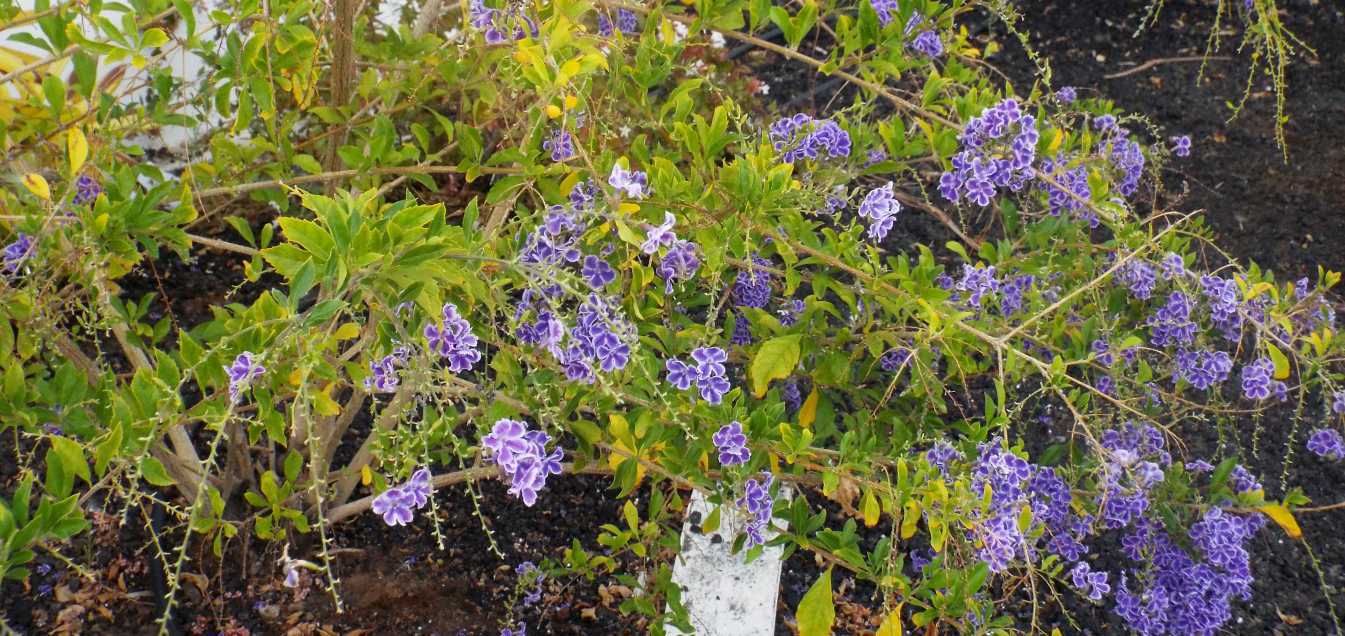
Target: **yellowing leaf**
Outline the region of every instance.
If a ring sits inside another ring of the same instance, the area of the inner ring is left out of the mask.
[[[85,136],[79,128],[71,128],[68,133],[67,138],[68,156],[72,175],[77,176],[87,159],[89,150],[87,140]]]
[[[1054,129],[1053,136],[1048,148],[1047,155],[1054,155],[1064,140],[1064,132],[1060,129]]]
[[[348,322],[340,326],[333,334],[333,338],[339,341],[344,340],[348,340],[357,337],[360,333],[360,328],[358,324],[352,322]]]
[[[1267,344],[1267,349],[1274,366],[1274,378],[1280,380],[1288,378],[1290,373],[1290,367],[1288,359],[1278,348],[1271,344]]]
[[[47,181],[41,175],[34,173],[28,173],[23,178],[23,184],[34,195],[44,200],[51,200],[51,195],[50,188]]]
[[[1302,536],[1302,531],[1291,511],[1287,507],[1277,504],[1267,504],[1256,508],[1261,512],[1277,523],[1286,533],[1292,539],[1300,539]]]
[[[366,463],[361,469],[361,481],[362,485],[368,486],[372,481],[372,474],[370,468]]]
[[[800,408],[798,416],[800,426],[809,428],[816,418],[817,410],[820,397],[815,384],[812,390]]]
[[[799,636],[825,636],[831,634],[835,619],[835,611],[833,599],[831,567],[817,580],[801,600],[796,613],[796,617]]]
[[[913,499],[907,501],[903,508],[900,531],[900,535],[903,540],[909,539],[915,535],[920,514],[920,505]]]
[[[904,604],[898,604],[884,619],[876,633],[875,636],[903,636],[903,626],[901,620],[901,611]]]
[[[555,119],[560,117],[563,113],[560,107],[553,104],[548,104],[545,109],[547,116],[551,119]]]
[[[574,109],[579,103],[578,99],[575,95],[571,94],[565,97],[564,104],[564,109],[568,111]]]
[[[866,527],[872,527],[876,525],[880,517],[881,512],[878,500],[871,489],[867,489],[865,493],[861,505],[864,523]]]
[[[621,202],[618,209],[620,213],[628,215],[638,212],[641,208],[638,204],[631,202]]]
[[[761,398],[765,396],[771,380],[788,378],[793,372],[798,363],[801,354],[800,347],[800,335],[794,334],[771,339],[764,343],[753,358],[749,372],[756,397]]]
[[[329,392],[333,386],[329,384],[326,388],[315,394],[314,403],[315,410],[319,415],[326,416],[333,416],[338,415],[341,411],[340,405],[330,396]]]

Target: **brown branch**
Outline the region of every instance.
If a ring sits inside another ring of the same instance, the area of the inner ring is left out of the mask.
[[[1140,73],[1146,70],[1162,64],[1202,62],[1209,60],[1228,60],[1232,58],[1225,56],[1181,56],[1179,57],[1156,58],[1129,69],[1110,74],[1104,75],[1104,79],[1117,79]]]

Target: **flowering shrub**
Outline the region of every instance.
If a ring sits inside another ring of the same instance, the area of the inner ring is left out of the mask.
[[[3,193],[4,258],[0,286],[1,427],[39,447],[46,479],[27,478],[0,508],[0,574],[22,580],[34,542],[67,538],[84,527],[76,486],[130,506],[148,489],[171,489],[187,538],[170,560],[180,570],[188,544],[251,532],[268,541],[316,532],[311,562],[284,557],[278,577],[298,586],[298,566],[322,573],[339,603],[329,545],[347,519],[371,510],[395,533],[435,502],[435,488],[497,478],[528,507],[547,497],[547,483],[579,471],[608,475],[622,498],[644,483],[657,493],[643,514],[628,502],[626,528],[604,527],[605,556],[571,548],[564,564],[577,572],[614,567],[613,554],[634,555],[653,572],[677,533],[684,492],[696,488],[746,529],[733,546],[755,556],[768,543],[808,551],[875,584],[893,621],[959,632],[1013,626],[1001,583],[1060,584],[1144,634],[1215,634],[1253,589],[1248,544],[1269,518],[1296,538],[1293,510],[1308,500],[1286,484],[1268,493],[1236,444],[1190,453],[1182,439],[1226,412],[1286,415],[1290,447],[1339,461],[1345,394],[1339,389],[1341,344],[1328,294],[1339,274],[1286,283],[1260,268],[1208,258],[1209,234],[1194,215],[1151,208],[1161,166],[1200,151],[1184,136],[1136,132],[1106,99],[1079,100],[1074,89],[1020,93],[966,62],[973,46],[960,27],[970,4],[887,0],[826,7],[715,0],[693,3],[471,3],[463,14],[428,16],[447,33],[359,25],[354,51],[327,53],[307,12],[241,7],[200,17],[236,35],[249,23],[255,34],[220,57],[193,20],[172,36],[153,26],[135,39],[81,50],[79,59],[129,57],[154,78],[165,72],[153,50],[193,50],[210,63],[202,87],[162,82],[159,109],[183,99],[209,112],[122,112],[77,71],[73,86],[48,73],[42,114],[5,133],[6,150],[32,168]],[[154,322],[117,284],[138,267],[165,258],[218,249],[238,258],[248,289],[194,323]],[[826,113],[774,113],[716,52],[726,39],[843,79],[863,95]],[[216,119],[197,156],[178,174],[123,159],[138,148],[125,132]],[[687,614],[664,575],[623,609],[684,626]],[[806,497],[781,498],[780,487],[815,489],[856,520],[833,527]],[[824,60],[798,47],[822,23],[836,44]],[[908,224],[927,221],[950,239],[940,246],[914,243]],[[871,552],[859,549],[858,525],[892,528]],[[319,95],[319,68],[329,63],[346,88]],[[82,4],[44,17],[75,28]],[[257,204],[262,218],[226,216],[243,199]],[[222,216],[237,239],[203,235]],[[543,579],[521,568],[525,599]],[[971,230],[990,219],[999,234],[980,238]],[[1110,550],[1122,568],[1087,560]],[[141,15],[183,9],[147,2]]]

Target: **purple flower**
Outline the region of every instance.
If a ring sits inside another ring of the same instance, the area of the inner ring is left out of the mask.
[[[76,193],[72,199],[71,204],[78,206],[88,204],[93,202],[104,190],[97,180],[87,175],[81,175],[76,181],[75,185],[76,189]]]
[[[890,181],[884,185],[869,191],[859,207],[859,215],[870,220],[868,235],[870,239],[876,242],[882,241],[890,230],[894,222],[894,217],[901,211],[902,207],[895,197],[893,188],[894,184]]]
[[[1244,395],[1249,399],[1258,400],[1263,400],[1269,397],[1272,391],[1272,375],[1274,371],[1273,362],[1268,358],[1263,357],[1243,367],[1241,374],[1241,383]]]
[[[718,452],[721,465],[726,466],[745,464],[750,460],[751,450],[746,446],[747,438],[742,431],[742,426],[737,420],[723,426],[712,436],[712,440]]]
[[[931,58],[937,58],[942,56],[943,52],[943,44],[937,32],[933,30],[927,30],[920,33],[910,44],[910,48]]]
[[[639,32],[639,28],[636,14],[632,10],[621,8],[617,8],[617,28],[625,34],[630,35],[635,34]],[[516,636],[522,636],[521,632]]]
[[[604,260],[594,255],[587,255],[584,259],[581,274],[589,286],[595,290],[599,290],[612,282],[616,279],[616,270]]]
[[[1345,441],[1339,432],[1333,429],[1323,428],[1314,431],[1307,442],[1307,448],[1314,453],[1323,458],[1338,460],[1345,459]]]
[[[646,240],[641,245],[641,251],[649,256],[657,253],[660,247],[673,245],[678,239],[673,230],[676,220],[671,212],[665,212],[664,222],[657,226],[647,226]]]
[[[550,152],[550,157],[553,162],[562,162],[575,157],[575,152],[571,134],[567,131],[563,129],[558,129],[551,137],[544,141],[542,145],[543,149]]]
[[[447,302],[442,308],[443,321],[437,325],[433,322],[428,323],[423,330],[429,349],[448,359],[448,368],[456,374],[471,369],[481,358],[481,353],[477,350],[478,340],[471,330],[470,324],[460,316],[455,305]]]
[[[1191,137],[1187,135],[1172,137],[1173,146],[1172,150],[1174,155],[1178,157],[1187,157],[1190,155],[1192,142]]]
[[[773,515],[773,498],[770,492],[773,476],[768,472],[762,472],[760,478],[749,479],[745,484],[744,496],[736,502],[738,506],[746,508],[750,518],[745,529],[747,535],[746,548],[751,548],[766,543],[765,533]]]
[[[1345,415],[1345,391],[1333,391],[1332,412],[1338,415]]]
[[[611,332],[607,331],[598,335],[594,340],[594,346],[595,356],[603,372],[612,372],[624,368],[629,360],[630,347],[619,340],[617,336]]]
[[[364,384],[366,389],[385,393],[395,391],[400,384],[400,380],[397,374],[398,358],[394,355],[387,355],[380,359],[370,361],[371,376],[365,378]]]
[[[886,27],[892,22],[894,17],[899,11],[897,0],[869,0],[870,5],[875,12],[882,27]]]
[[[781,153],[781,162],[786,163],[796,163],[803,159],[818,160],[825,151],[827,158],[836,159],[847,158],[851,151],[851,139],[848,133],[832,120],[816,120],[805,114],[801,113],[775,121],[770,127],[768,137],[776,151]]]
[[[699,377],[697,368],[686,364],[678,359],[675,358],[667,360],[665,364],[668,374],[667,379],[674,386],[680,390],[686,390],[690,389],[692,385],[696,383]]]
[[[676,359],[670,359],[665,364],[668,371],[668,381],[680,390],[688,390],[694,383],[701,397],[711,404],[719,405],[724,394],[730,390],[730,385],[725,378],[727,355],[723,349],[716,347],[703,347],[693,350],[692,355],[695,365],[689,365]]]
[[[643,199],[648,193],[647,175],[639,171],[624,169],[619,163],[613,165],[609,178],[609,185],[633,199]]]
[[[744,307],[763,308],[768,305],[772,296],[771,273],[757,267],[770,267],[770,261],[755,256],[752,260],[753,265],[737,274],[732,292],[733,298],[736,306]]]
[[[237,402],[241,395],[242,391],[246,389],[252,380],[266,371],[265,367],[254,361],[254,354],[250,352],[243,352],[238,355],[232,365],[226,366],[225,369],[230,381],[229,392],[232,401]]]
[[[35,246],[31,236],[24,233],[18,232],[14,241],[6,246],[0,254],[0,270],[12,274],[17,273],[24,262],[35,253]]]
[[[684,240],[677,240],[667,251],[661,260],[656,270],[658,274],[665,282],[665,294],[672,294],[674,282],[678,280],[690,280],[698,270],[700,262],[697,252],[697,247],[694,243]]]
[[[1059,89],[1055,94],[1057,100],[1063,104],[1070,104],[1077,100],[1077,91],[1075,87],[1071,86],[1066,86]]]
[[[1100,601],[1105,594],[1109,593],[1111,589],[1107,582],[1107,572],[1092,572],[1088,562],[1079,561],[1071,571],[1071,579],[1075,587],[1080,591],[1085,593],[1091,600]]]
[[[801,314],[805,311],[806,305],[804,301],[799,299],[784,300],[782,306],[778,311],[780,318],[780,323],[784,326],[788,327],[797,323]]]
[[[372,510],[377,514],[381,515],[385,523],[390,526],[407,525],[413,520],[414,515],[413,511],[414,499],[399,486],[391,488],[376,496],[372,503]]]
[[[491,457],[510,479],[509,493],[520,498],[529,507],[535,503],[538,491],[542,489],[550,475],[560,474],[562,470],[563,449],[555,448],[548,453],[546,446],[552,439],[545,431],[529,431],[525,422],[502,419],[496,422],[490,434],[482,438],[482,446],[491,451]]]

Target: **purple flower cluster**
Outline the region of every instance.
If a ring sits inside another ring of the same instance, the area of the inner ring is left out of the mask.
[[[377,514],[381,515],[385,523],[390,526],[407,525],[413,520],[415,510],[421,509],[426,505],[433,490],[431,482],[431,474],[428,468],[421,468],[415,472],[407,482],[387,490],[375,497],[372,503],[372,510]]]
[[[1057,157],[1043,159],[1039,171],[1040,175],[1049,175],[1055,184],[1043,181],[1042,187],[1046,190],[1048,210],[1052,216],[1058,216],[1068,211],[1077,218],[1087,221],[1091,227],[1097,227],[1100,221],[1092,211],[1086,208],[1084,202],[1090,200],[1092,193],[1088,180],[1088,166],[1080,164],[1070,168],[1068,158]]]
[[[680,390],[688,390],[695,384],[701,397],[714,406],[721,403],[723,396],[732,388],[725,377],[727,356],[726,352],[718,347],[701,347],[692,351],[691,356],[695,364],[689,365],[676,358],[669,359],[665,365],[668,373],[667,378],[668,382]]]
[[[625,169],[618,163],[613,165],[608,181],[609,185],[633,199],[641,199],[649,194],[648,178],[645,172]]]
[[[972,473],[972,491],[978,493],[989,491],[990,495],[989,507],[974,524],[972,531],[982,545],[978,552],[979,558],[986,562],[992,572],[999,573],[1005,571],[1014,559],[1023,556],[1026,547],[1025,536],[1017,521],[1021,505],[1028,493],[1028,487],[1033,475],[1032,466],[1025,460],[1006,450],[1002,450],[995,441],[978,445],[978,457]]]
[[[576,155],[573,143],[572,135],[567,130],[561,129],[557,129],[549,138],[543,141],[542,148],[550,153],[550,159],[554,162],[561,162],[566,161],[572,158]]]
[[[1204,350],[1190,351],[1182,349],[1176,353],[1173,381],[1185,380],[1198,390],[1206,390],[1227,380],[1234,364],[1228,353],[1221,351]]]
[[[761,257],[752,257],[752,266],[740,271],[736,276],[732,292],[732,297],[735,305],[741,307],[764,308],[769,304],[772,298],[772,280],[771,273],[767,270],[761,268],[768,268],[771,264],[769,260]]]
[[[388,354],[380,359],[370,360],[370,367],[371,375],[364,380],[364,385],[366,390],[384,393],[396,391],[400,383],[400,379],[397,373],[397,368],[403,361],[395,354]]]
[[[849,156],[851,149],[851,139],[848,133],[832,120],[819,120],[802,113],[779,119],[770,126],[768,137],[777,153],[781,153],[781,161],[785,163],[795,163],[802,159],[818,160],[823,152],[831,159],[842,159]]]
[[[721,465],[727,466],[746,464],[751,458],[751,450],[746,446],[747,438],[743,432],[741,422],[734,421],[721,427],[712,437],[712,441],[716,447]]]
[[[1194,341],[1198,327],[1192,319],[1193,304],[1190,298],[1182,292],[1175,291],[1170,294],[1166,303],[1160,307],[1148,318],[1146,323],[1150,328],[1150,339],[1153,345],[1160,347],[1177,346],[1190,346]]]
[[[766,541],[765,533],[768,528],[773,515],[774,500],[770,492],[770,488],[773,482],[773,476],[768,472],[762,472],[761,477],[748,480],[745,485],[745,491],[743,497],[737,500],[737,505],[745,508],[750,516],[745,531],[747,536],[746,547],[751,548],[759,545],[763,545]]]
[[[992,298],[1001,289],[1001,283],[998,279],[995,266],[987,266],[963,264],[963,276],[953,287],[959,292],[958,298],[965,294],[966,303],[970,308],[977,309],[981,308],[984,300],[988,297]]]
[[[1226,339],[1233,342],[1239,341],[1242,336],[1243,317],[1240,311],[1240,291],[1236,281],[1206,274],[1200,278],[1202,296],[1208,301],[1211,323],[1219,329]]]
[[[953,170],[942,173],[939,184],[940,193],[948,200],[955,203],[964,198],[979,206],[987,206],[996,194],[997,189],[1006,187],[1015,192],[1020,191],[1034,175],[1033,167],[1039,135],[1034,116],[1023,112],[1015,99],[1006,99],[967,122],[959,138],[963,149],[952,158]]]
[[[950,444],[944,441],[938,441],[925,454],[926,459],[930,465],[936,468],[942,473],[946,474],[949,464],[956,460],[960,460],[964,459],[963,454]]]
[[[892,228],[896,216],[903,208],[894,196],[894,183],[890,181],[882,186],[869,191],[859,207],[859,216],[870,221],[868,232],[869,238],[876,242],[881,242]]]
[[[664,222],[658,226],[646,225],[646,239],[641,245],[641,251],[648,255],[656,255],[661,247],[667,247],[655,271],[665,281],[665,294],[672,294],[674,282],[678,280],[690,280],[699,269],[700,263],[697,245],[690,241],[679,239],[673,229],[676,219],[670,212],[665,212]]]
[[[509,33],[512,22],[512,40],[520,40],[528,36],[537,37],[539,32],[534,21],[527,16],[519,14],[516,9],[503,10],[487,7],[482,0],[471,0],[469,7],[469,22],[473,28],[484,31],[485,42],[490,45],[502,44],[510,39],[504,34]]]
[[[1111,589],[1107,581],[1109,576],[1103,571],[1093,572],[1089,564],[1080,560],[1070,572],[1073,584],[1081,593],[1085,593],[1090,600],[1100,601]]]
[[[459,314],[455,304],[447,303],[442,306],[442,322],[436,325],[433,321],[425,325],[424,332],[428,349],[447,359],[449,371],[459,373],[471,369],[483,357],[478,349],[478,338],[472,333],[470,324]]]
[[[941,57],[943,53],[943,44],[937,32],[931,29],[927,29],[920,32],[914,39],[909,41],[907,47],[931,58]],[[908,36],[926,21],[924,16],[917,12],[912,15],[904,28],[904,35]]]
[[[1070,104],[1077,100],[1077,89],[1072,86],[1065,86],[1056,91],[1055,96],[1058,101],[1063,104]]]
[[[876,14],[881,26],[885,28],[893,22],[894,17],[899,11],[899,6],[897,0],[869,0],[870,5]]]
[[[1274,371],[1274,363],[1268,358],[1264,357],[1244,366],[1241,372],[1241,383],[1244,395],[1249,399],[1258,400],[1263,400],[1269,397],[1273,393],[1282,399],[1287,398],[1287,388],[1284,382],[1272,379]]]
[[[886,351],[879,359],[879,367],[884,371],[890,373],[895,373],[912,358],[913,352],[904,346]]]
[[[600,291],[609,284],[615,281],[617,275],[615,270],[606,260],[591,254],[584,257],[581,268],[581,275],[584,279],[586,284],[594,291]]]
[[[24,262],[35,253],[35,246],[31,236],[19,231],[16,236],[14,241],[7,245],[0,254],[0,270],[10,274],[17,273]]]
[[[1337,460],[1345,459],[1345,440],[1337,430],[1326,428],[1315,430],[1309,438],[1307,444],[1307,448],[1320,457]]]
[[[71,202],[74,205],[78,206],[92,203],[103,191],[101,184],[95,179],[87,175],[81,175],[76,181],[75,186],[76,192]]]
[[[1116,611],[1132,630],[1145,635],[1190,634],[1213,635],[1231,618],[1230,602],[1233,598],[1250,599],[1252,579],[1246,543],[1266,523],[1260,515],[1237,515],[1211,507],[1201,520],[1191,526],[1188,534],[1192,544],[1204,558],[1198,558],[1177,545],[1157,523],[1145,520],[1123,539],[1124,550],[1131,559],[1142,564],[1131,572],[1141,589],[1132,591],[1124,574],[1116,594]]]
[[[1345,415],[1345,391],[1335,391],[1333,394],[1333,399],[1331,407],[1333,412],[1337,415]]]
[[[1158,276],[1152,265],[1145,260],[1136,258],[1126,262],[1115,274],[1115,280],[1118,285],[1126,287],[1132,297],[1138,300],[1147,300],[1151,298],[1158,280]]]
[[[265,372],[266,368],[254,360],[255,353],[244,352],[239,354],[231,365],[224,366],[229,379],[229,393],[232,402],[237,402],[240,398],[242,393],[248,386],[252,380]]]
[[[801,315],[806,309],[806,305],[804,301],[799,299],[790,299],[782,301],[779,311],[778,312],[781,325],[788,327],[797,323]]]
[[[529,430],[525,422],[502,418],[495,423],[490,434],[482,438],[482,446],[490,451],[492,460],[509,476],[511,484],[508,493],[518,497],[529,507],[535,503],[538,491],[544,487],[548,476],[561,473],[564,451],[558,447],[548,452],[545,447],[553,438],[542,430]]]

